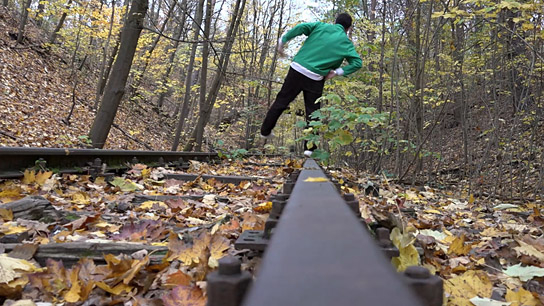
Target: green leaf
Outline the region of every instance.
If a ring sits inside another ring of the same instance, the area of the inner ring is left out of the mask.
[[[338,142],[342,145],[347,145],[353,142],[354,139],[352,135],[349,131],[345,130],[340,130],[338,133]]]
[[[323,150],[317,149],[319,150],[315,150],[312,155],[312,158],[320,160],[328,160],[330,156],[331,155],[327,152]]]
[[[142,189],[144,187],[135,183],[130,180],[127,180],[121,177],[115,177],[111,182],[110,180],[110,184],[121,189],[121,191],[126,192],[131,192]]]

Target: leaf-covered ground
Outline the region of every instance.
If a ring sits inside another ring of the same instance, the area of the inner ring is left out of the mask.
[[[48,199],[57,210],[74,212],[73,221],[61,220],[53,222],[13,219],[13,213],[0,205],[0,236],[29,232],[30,236],[26,242],[40,244],[78,242],[99,243],[135,243],[165,247],[163,254],[141,251],[131,256],[104,254],[105,264],[97,264],[89,259],[82,259],[72,267],[65,267],[60,261],[48,260],[45,267],[41,267],[35,262],[0,255],[0,296],[17,299],[21,298],[35,301],[79,303],[91,301],[100,306],[121,301],[131,301],[133,305],[186,305],[189,300],[196,305],[204,305],[205,276],[219,265],[217,260],[229,253],[244,256],[245,252],[236,252],[232,244],[243,230],[263,228],[270,206],[267,199],[278,190],[285,176],[299,165],[294,162],[267,159],[257,161],[261,164],[271,163],[275,166],[253,166],[236,162],[213,165],[192,161],[189,173],[244,175],[249,173],[268,180],[246,181],[239,184],[223,183],[213,179],[187,182],[161,178],[163,172],[172,172],[164,169],[150,169],[143,165],[136,165],[123,177],[117,177],[109,182],[99,178],[93,181],[86,175],[58,175],[47,172],[26,171],[24,179],[5,181],[0,184],[0,200],[4,203],[31,195],[40,195]],[[163,201],[148,200],[141,202],[133,201],[136,195],[152,197],[166,195],[191,196],[195,198],[176,198]],[[252,271],[259,259],[244,257],[244,269]]]
[[[48,260],[43,268],[35,261],[0,255],[0,291],[4,297],[28,299],[37,302],[88,304],[113,304],[126,301],[130,305],[184,305],[191,302],[197,305],[205,305],[205,276],[217,267],[217,260],[227,254],[234,254],[243,259],[243,268],[254,273],[260,260],[248,251],[234,251],[233,243],[244,229],[262,229],[270,207],[269,196],[277,192],[287,174],[301,165],[294,161],[262,159],[243,162],[225,162],[215,165],[192,161],[188,173],[259,176],[262,180],[232,184],[221,183],[213,179],[188,182],[163,179],[161,175],[169,170],[136,165],[125,175],[108,182],[102,179],[92,181],[89,176],[53,174],[49,172],[27,172],[22,180],[9,180],[0,183],[0,202],[5,203],[31,195],[40,195],[48,199],[57,210],[71,212],[72,219],[33,221],[13,218],[13,213],[0,207],[0,236],[29,232],[27,242],[37,244],[80,242],[107,243],[135,243],[163,247],[164,251],[140,251],[133,254],[116,256],[105,253],[100,263],[85,257],[72,266],[65,266],[60,261]],[[342,184],[344,192],[354,192],[359,198],[362,216],[370,224],[380,224],[393,229],[391,238],[402,254],[391,263],[400,270],[410,265],[422,265],[444,278],[447,305],[541,305],[544,298],[544,239],[542,235],[543,218],[540,203],[515,204],[496,202],[483,202],[470,196],[465,199],[449,192],[427,188],[413,189],[394,184],[381,177],[355,174],[345,171],[332,171]],[[176,198],[163,201],[150,200],[154,195],[196,196],[192,198]],[[380,192],[373,194],[369,182]]]

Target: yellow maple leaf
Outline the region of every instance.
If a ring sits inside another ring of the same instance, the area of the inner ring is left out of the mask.
[[[465,244],[465,236],[464,234],[459,237],[456,237],[448,249],[448,254],[465,255],[469,253],[471,249],[471,245],[469,244]]]
[[[22,181],[23,184],[31,184],[35,182],[36,180],[35,174],[36,174],[34,170],[30,170],[28,169],[24,171],[24,175]]]
[[[522,288],[520,288],[517,292],[511,291],[513,290],[508,289],[505,297],[507,302],[511,302],[510,306],[534,306],[539,305],[539,301],[531,292],[526,290]]]
[[[493,285],[484,271],[469,270],[461,275],[444,281],[444,291],[449,294],[448,304],[459,306],[474,306],[470,301],[470,299],[476,296],[483,297],[489,297],[492,292]]]
[[[53,173],[51,171],[47,171],[43,172],[41,171],[35,175],[35,182],[41,186],[45,184],[46,180],[50,178],[51,177]]]
[[[72,203],[82,205],[86,205],[90,204],[90,199],[89,195],[83,192],[78,192],[71,195],[72,199]]]
[[[0,186],[0,189],[2,189],[2,191],[0,191],[0,201],[7,203],[16,200],[20,199],[24,197],[24,195],[22,195],[23,190],[20,187],[16,186]]]
[[[305,182],[328,182],[328,179],[324,177],[308,177],[308,178],[303,181]]]
[[[80,295],[81,287],[79,283],[78,275],[79,271],[79,268],[73,268],[70,272],[69,278],[71,285],[70,289],[64,296],[65,301],[71,303],[75,303],[79,301],[80,299]]]
[[[193,263],[199,263],[201,254],[205,251],[209,242],[209,235],[205,234],[201,234],[193,239],[193,243],[186,243],[182,240],[179,239],[177,235],[171,234],[169,241],[169,255],[167,258],[167,260],[171,261],[176,259],[182,261],[185,265],[190,265]]]
[[[218,261],[221,257],[223,257],[225,251],[229,249],[230,245],[230,241],[226,238],[222,236],[218,235],[214,235],[211,241],[209,248],[210,252],[210,256],[208,260],[208,266],[212,268],[216,268],[219,266]]]

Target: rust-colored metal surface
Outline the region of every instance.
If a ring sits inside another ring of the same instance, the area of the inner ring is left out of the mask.
[[[246,296],[243,306],[307,305],[318,306],[322,305],[347,306],[358,305],[401,306],[423,305],[396,272],[374,241],[347,205],[331,182],[307,182],[308,177],[326,177],[314,160],[308,159],[305,163],[267,248],[256,281]]]

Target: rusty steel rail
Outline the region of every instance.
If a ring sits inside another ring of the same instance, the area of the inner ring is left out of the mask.
[[[266,249],[256,280],[244,298],[243,306],[310,305],[314,306],[325,305],[345,306],[358,305],[400,306],[423,305],[403,279],[403,275],[396,273],[393,267],[371,236],[339,194],[334,184],[330,182],[306,182],[309,177],[327,177],[314,160],[308,159],[305,163]]]
[[[115,168],[124,167],[129,163],[141,162],[141,163],[158,165],[164,163],[170,163],[182,161],[195,160],[206,160],[219,158],[217,153],[195,152],[153,151],[117,150],[85,149],[57,148],[32,148],[10,147],[0,147],[0,178],[16,178],[21,176],[24,169],[36,166],[36,163],[41,163],[45,162],[45,166],[50,169],[56,169],[60,171],[66,169],[82,168],[89,167],[98,157],[101,163],[106,163],[109,168]]]

